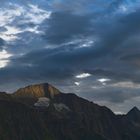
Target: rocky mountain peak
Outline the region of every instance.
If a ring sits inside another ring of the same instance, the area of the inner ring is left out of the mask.
[[[140,111],[137,107],[133,107],[127,114],[127,115],[131,114],[135,114],[139,113],[140,115]]]
[[[139,123],[140,125],[140,110],[136,107],[133,108],[128,112],[126,116],[127,116],[128,119],[132,121],[137,123],[138,124]]]
[[[51,85],[47,83],[43,83],[41,84],[31,85],[20,89],[15,92],[14,95],[18,96],[19,97],[36,97],[34,98],[45,97],[52,98],[56,95],[60,94],[61,93],[58,89]]]

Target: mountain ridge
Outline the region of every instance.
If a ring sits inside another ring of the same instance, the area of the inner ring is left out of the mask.
[[[8,94],[4,93],[0,94],[0,139],[3,140],[63,140],[124,140],[140,140],[140,111],[135,107],[129,112],[125,115],[116,115],[108,108],[94,103],[80,97],[72,93],[63,93],[53,86],[47,83],[41,84],[32,85],[22,88],[21,88],[12,94]],[[7,128],[9,128],[7,133]]]

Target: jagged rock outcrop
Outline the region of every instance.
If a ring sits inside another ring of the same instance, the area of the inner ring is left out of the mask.
[[[22,88],[18,90],[14,93],[15,96],[20,97],[33,97],[37,98],[42,97],[54,98],[54,96],[60,94],[60,91],[51,85],[47,83],[43,83],[45,84],[40,84],[28,86],[24,88]]]

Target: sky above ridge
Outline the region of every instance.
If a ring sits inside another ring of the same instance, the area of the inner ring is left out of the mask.
[[[140,36],[140,0],[78,0],[74,1],[70,0],[30,0],[26,1],[20,0],[1,0],[0,3],[0,91],[5,91],[10,92],[15,90],[20,87],[31,84],[38,83],[48,82],[65,92],[73,92],[83,97],[100,104],[108,106],[115,112],[119,113],[126,112],[134,106],[140,107]]]

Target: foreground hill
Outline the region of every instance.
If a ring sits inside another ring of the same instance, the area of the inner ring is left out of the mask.
[[[115,115],[111,110],[106,107],[103,107],[88,101],[73,94],[69,93],[65,94],[60,91],[51,85],[46,83],[44,84],[32,85],[18,90],[12,94],[0,93],[0,140],[140,140],[140,111],[135,107],[129,112],[125,115]]]

